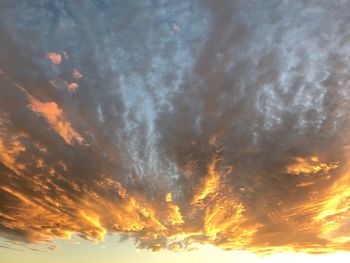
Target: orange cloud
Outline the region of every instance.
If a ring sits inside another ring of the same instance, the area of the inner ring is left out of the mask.
[[[95,242],[103,240],[108,233],[125,234],[134,238],[138,247],[158,251],[162,249],[179,250],[193,250],[197,244],[211,244],[227,250],[245,249],[259,253],[272,253],[289,250],[313,253],[326,253],[350,249],[349,228],[350,204],[349,177],[347,158],[334,159],[320,154],[287,157],[276,164],[277,169],[268,168],[260,169],[259,163],[249,162],[245,169],[228,160],[223,147],[217,150],[221,134],[209,137],[207,147],[213,151],[203,155],[204,161],[192,154],[179,166],[180,177],[168,181],[154,172],[154,177],[137,178],[132,172],[120,175],[113,174],[115,156],[123,151],[102,150],[100,144],[81,152],[83,159],[76,155],[74,142],[83,143],[84,139],[73,127],[62,108],[55,102],[41,102],[19,85],[14,85],[29,98],[29,106],[24,108],[33,112],[45,119],[53,131],[62,137],[72,150],[67,156],[53,155],[52,147],[12,127],[9,114],[0,114],[0,161],[5,168],[2,173],[5,179],[0,179],[0,200],[6,200],[0,206],[0,223],[6,237],[17,241],[38,243],[49,242],[55,239],[70,239],[74,234]],[[167,184],[176,181],[176,185],[168,188]],[[189,140],[192,147],[196,147],[196,142]],[[255,153],[253,148],[245,151]],[[127,162],[127,171],[132,164]],[[86,162],[86,154],[91,158]]]
[[[43,159],[39,159],[38,169],[54,169],[52,176],[46,179],[39,177],[26,179],[31,187],[37,189],[32,194],[15,184],[0,184],[0,193],[13,200],[4,211],[0,207],[1,224],[7,228],[25,232],[26,239],[31,242],[49,242],[54,238],[69,239],[76,233],[87,239],[94,241],[102,240],[108,232],[117,233],[127,233],[136,238],[140,247],[147,248],[155,251],[166,249],[177,251],[182,249],[191,250],[196,243],[213,244],[224,249],[247,249],[260,253],[269,253],[288,250],[299,250],[313,253],[324,252],[331,252],[338,249],[345,249],[349,241],[345,233],[341,230],[350,214],[350,193],[347,189],[349,176],[346,174],[334,183],[331,187],[313,195],[313,199],[304,200],[300,203],[296,202],[286,210],[280,209],[278,204],[274,207],[269,207],[270,212],[264,215],[265,219],[254,216],[259,211],[251,211],[248,203],[241,200],[240,189],[234,189],[227,182],[233,170],[224,165],[224,160],[214,156],[208,165],[205,179],[196,186],[192,197],[186,201],[181,197],[182,202],[177,202],[171,193],[165,193],[162,199],[155,201],[128,189],[114,178],[105,176],[90,186],[80,186],[74,180],[60,175],[62,171],[69,171],[67,167],[63,170],[57,166],[53,168],[43,164]],[[44,115],[48,122],[55,123],[62,117],[56,104],[46,104],[42,105],[34,100],[32,104],[35,111]],[[304,237],[309,243],[300,246]],[[294,243],[293,239],[299,239],[299,243]],[[65,184],[70,188],[59,187]],[[265,204],[261,201],[262,209]],[[283,230],[278,230],[280,226]]]
[[[224,249],[245,249],[260,253],[271,253],[288,250],[301,251],[313,253],[323,253],[349,249],[349,231],[350,201],[348,164],[326,161],[316,155],[291,158],[289,164],[282,168],[285,176],[292,181],[290,196],[280,193],[269,185],[257,199],[259,188],[265,186],[258,177],[252,184],[236,186],[229,181],[236,180],[236,168],[226,162],[221,151],[216,151],[208,161],[202,175],[195,180],[200,160],[191,160],[184,164],[183,179],[191,183],[191,190],[187,192],[177,191],[159,191],[158,198],[151,198],[144,192],[136,190],[114,177],[101,173],[98,179],[85,184],[74,177],[71,165],[61,160],[57,160],[53,163],[48,162],[49,149],[38,142],[24,144],[24,140],[30,140],[29,135],[13,132],[7,114],[2,114],[0,120],[0,162],[19,176],[13,177],[5,172],[6,180],[0,181],[0,197],[8,201],[0,207],[0,225],[10,233],[15,230],[21,234],[17,240],[36,243],[49,242],[55,238],[70,239],[75,233],[94,242],[104,239],[107,233],[127,234],[135,238],[138,246],[156,251],[161,249],[180,250],[193,250],[197,243],[215,245]],[[19,86],[29,99],[29,109],[44,118],[53,130],[71,145],[75,142],[83,143],[83,138],[71,125],[61,108],[54,102],[42,103]],[[29,160],[22,159],[29,147],[35,147],[36,153]],[[214,139],[210,145],[216,148]]]
[[[0,162],[4,164],[5,166],[19,174],[21,173],[21,170],[25,169],[24,165],[17,161],[17,159],[21,153],[25,152],[26,148],[20,139],[26,136],[23,134],[13,134],[9,135],[9,128],[10,124],[7,120],[5,115],[0,115]]]
[[[79,85],[77,83],[73,82],[68,85],[68,89],[72,92],[74,92],[78,89]]]
[[[25,151],[25,147],[20,141],[15,139],[16,138],[7,138],[9,139],[0,138],[0,160],[4,165],[20,174],[20,170],[21,168],[25,168],[16,162],[16,159],[19,153]]]
[[[54,102],[43,103],[34,98],[31,98],[29,108],[34,112],[44,117],[50,125],[52,129],[58,133],[65,141],[66,143],[71,144],[75,141],[81,144],[84,140],[82,136],[72,128],[71,124],[69,123],[64,115],[63,110],[59,108],[57,104]]]
[[[58,53],[54,52],[50,52],[46,54],[46,56],[53,64],[57,65],[61,64],[62,60],[62,56]]]
[[[286,169],[287,173],[299,175],[300,174],[314,174],[322,172],[328,172],[329,170],[337,168],[339,166],[335,163],[322,163],[320,162],[318,157],[316,156],[312,156],[308,158],[304,158],[298,157],[296,158],[294,163],[290,165],[288,165]]]

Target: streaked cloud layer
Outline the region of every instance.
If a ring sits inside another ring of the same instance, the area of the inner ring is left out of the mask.
[[[245,249],[256,252],[297,251],[321,253],[350,249],[350,181],[349,164],[350,32],[348,28],[350,3],[342,0],[326,1],[255,1],[251,0],[219,1],[121,1],[93,0],[89,1],[49,0],[32,1],[2,0],[0,7],[0,235],[13,242],[42,243],[78,236],[97,242],[112,233],[133,239],[137,247],[149,249],[192,250],[199,244],[211,244],[227,250]]]

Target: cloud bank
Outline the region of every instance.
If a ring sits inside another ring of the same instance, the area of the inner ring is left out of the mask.
[[[42,0],[32,1],[2,0],[0,7],[0,235],[13,242],[42,243],[71,238],[74,234],[93,241],[102,240],[107,234],[117,234],[134,239],[136,247],[154,250],[167,249],[173,250],[192,249],[197,243],[210,244],[229,250],[243,249],[264,253],[287,250],[321,253],[350,249],[350,181],[349,167],[350,57],[349,2],[340,0],[262,1],[247,0],[223,1],[150,1],[89,0],[84,2],[65,0]]]

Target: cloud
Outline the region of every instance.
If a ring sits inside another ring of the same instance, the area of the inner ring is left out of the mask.
[[[68,85],[68,89],[73,92],[74,92],[78,89],[79,85],[77,83],[73,82]]]
[[[79,79],[83,77],[83,75],[76,69],[74,69],[72,74],[75,79]]]
[[[46,53],[48,54],[46,55],[49,60],[54,64],[57,65],[61,64],[62,60],[62,56],[58,53],[54,52],[48,52],[50,53]]]
[[[194,250],[197,243],[214,245],[227,250],[245,249],[259,253],[272,253],[289,250],[317,253],[328,253],[340,250],[349,251],[349,120],[349,31],[347,26],[349,3],[342,1],[179,1],[172,3],[157,1],[88,1],[82,6],[74,1],[41,2],[4,0],[0,5],[0,174],[0,234],[10,241],[26,243],[50,243],[57,239],[70,239],[74,234],[97,243],[110,233],[132,238],[137,247],[153,250]]]
[[[44,117],[51,126],[53,130],[57,132],[68,144],[72,144],[74,140],[80,143],[84,141],[83,137],[74,130],[71,125],[66,119],[62,110],[58,106],[55,102],[42,103],[34,98],[30,98],[30,104],[29,106],[32,111]],[[76,87],[70,87],[71,85],[68,86],[74,91]]]

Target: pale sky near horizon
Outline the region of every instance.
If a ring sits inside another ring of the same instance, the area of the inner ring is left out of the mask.
[[[56,251],[40,252],[22,248],[25,251],[15,251],[0,247],[1,263],[61,263],[75,263],[79,262],[90,263],[164,263],[181,263],[185,262],[198,263],[209,263],[214,262],[227,263],[231,263],[235,262],[240,263],[309,263],[313,262],[322,263],[337,262],[341,263],[350,261],[350,253],[338,252],[333,254],[319,255],[313,255],[302,253],[280,253],[273,255],[266,255],[264,256],[244,251],[226,251],[210,246],[199,246],[198,250],[189,252],[178,252],[168,251],[152,252],[145,250],[135,249],[134,243],[130,241],[118,242],[118,237],[108,237],[104,242],[97,244],[77,238],[81,244],[72,244],[68,242],[58,242],[62,247]]]

